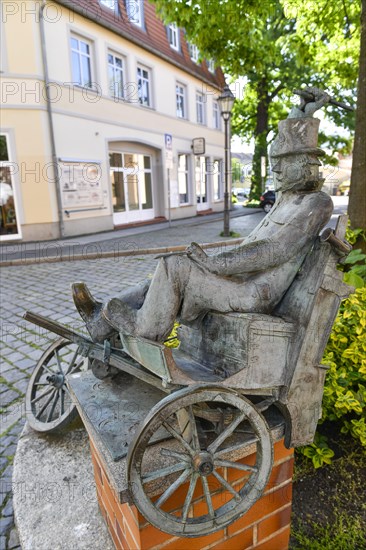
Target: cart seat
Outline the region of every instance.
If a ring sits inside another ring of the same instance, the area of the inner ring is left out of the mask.
[[[296,333],[296,324],[292,322],[287,322],[279,317],[254,313],[219,313],[209,312],[203,318],[188,324],[182,324],[178,330],[178,335],[180,342],[179,352],[187,354],[199,363],[210,368],[217,375],[222,379],[230,377],[244,369],[251,369],[253,365],[262,378],[269,369],[284,372],[288,363],[289,345]]]

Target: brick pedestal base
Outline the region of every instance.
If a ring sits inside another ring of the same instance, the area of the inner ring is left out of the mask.
[[[112,487],[95,445],[91,441],[91,448],[99,506],[104,517],[117,550],[210,550],[284,550],[288,548],[290,529],[290,521],[292,494],[293,450],[286,450],[282,440],[274,444],[274,464],[270,479],[262,497],[249,510],[244,516],[228,527],[211,535],[195,538],[180,538],[164,533],[147,523],[134,506],[121,502]],[[182,508],[186,492],[180,490],[176,492],[171,509]],[[231,477],[231,482],[239,481],[243,471],[235,470],[237,480]],[[202,503],[202,496],[193,503],[198,508]],[[249,463],[250,457],[246,456],[245,463]],[[224,499],[225,495],[220,494],[220,499]]]

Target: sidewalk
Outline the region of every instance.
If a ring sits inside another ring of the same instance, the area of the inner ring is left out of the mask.
[[[220,237],[220,233],[223,229],[223,213],[216,213],[205,216],[198,216],[194,218],[172,221],[170,227],[168,222],[126,229],[59,240],[24,243],[5,244],[0,247],[0,262],[1,266],[37,263],[108,257],[114,257],[137,254],[156,253],[187,246],[193,239],[201,244],[221,242],[223,244],[228,241],[232,244],[236,244],[230,239]],[[230,229],[243,236],[256,226],[264,215],[262,209],[243,208],[240,204],[230,214]]]

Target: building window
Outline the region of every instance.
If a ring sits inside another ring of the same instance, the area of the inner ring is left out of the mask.
[[[150,83],[150,71],[142,67],[137,67],[137,78],[138,96],[138,100],[140,104],[151,107],[152,105]]]
[[[0,236],[1,240],[10,239],[19,234],[16,211],[13,181],[14,163],[10,162],[7,137],[6,135],[0,135]]]
[[[186,95],[185,88],[182,84],[177,84],[176,87],[176,111],[177,117],[182,118],[186,118]]]
[[[99,0],[101,5],[110,9],[116,12],[118,11],[118,0]]]
[[[126,6],[127,16],[129,20],[129,21],[140,27],[144,26],[143,25],[143,0],[126,0]]]
[[[220,200],[223,198],[222,177],[222,161],[220,160],[214,160],[213,165],[213,171],[212,176],[213,182],[214,200]]]
[[[125,81],[124,78],[124,62],[122,58],[111,53],[108,53],[108,70],[109,86],[110,96],[117,98],[124,98]]]
[[[203,94],[201,93],[196,93],[196,113],[197,123],[200,124],[205,124],[205,99]]]
[[[92,88],[92,80],[91,57],[91,44],[84,40],[76,37],[71,37],[72,72],[72,77],[74,83],[84,87]]]
[[[192,60],[193,61],[197,63],[199,58],[199,51],[197,47],[193,44],[189,43],[188,46],[190,56]]]
[[[179,203],[182,204],[189,204],[189,173],[188,162],[189,158],[187,154],[178,155],[178,181]]]
[[[219,106],[217,101],[214,101],[213,104],[213,126],[215,129],[219,129],[221,128],[220,121],[221,123],[220,112]]]
[[[215,73],[215,64],[214,60],[210,59],[211,60],[206,60],[207,67],[208,69],[211,73]]]
[[[176,24],[177,23],[172,23],[167,26],[168,39],[170,46],[174,49],[178,51],[179,49],[179,30]]]

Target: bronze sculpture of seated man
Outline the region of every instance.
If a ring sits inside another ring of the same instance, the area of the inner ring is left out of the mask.
[[[277,198],[274,207],[252,232],[233,250],[209,257],[195,242],[181,255],[167,255],[161,258],[152,279],[141,283],[103,304],[92,297],[84,283],[73,284],[73,294],[76,307],[84,320],[93,340],[101,342],[117,331],[139,336],[162,342],[170,332],[176,319],[190,322],[209,311],[224,312],[246,312],[271,313],[291,284],[319,233],[331,217],[333,206],[331,198],[321,190],[323,182],[319,175],[319,157],[324,152],[317,147],[319,120],[312,117],[313,113],[329,101],[329,95],[315,88],[310,88],[314,99],[310,101],[302,99],[300,105],[292,109],[288,118],[279,123],[279,133],[272,145],[270,154]]]

